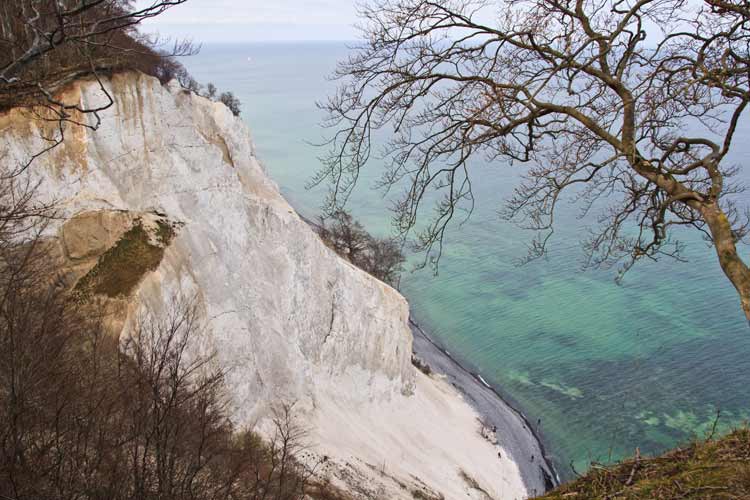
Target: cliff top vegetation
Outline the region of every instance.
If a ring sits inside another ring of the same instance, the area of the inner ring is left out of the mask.
[[[164,82],[186,74],[173,57],[194,53],[197,49],[188,41],[175,42],[167,49],[166,41],[140,34],[136,29],[140,22],[159,15],[171,7],[182,3],[186,0],[158,1],[147,7],[135,8],[131,0],[100,0],[85,2],[71,0],[13,1],[0,4],[0,106],[7,107],[44,102],[51,106],[57,104],[53,96],[58,87],[83,76],[96,76],[122,70],[138,70],[157,77]]]
[[[83,2],[76,0],[21,0],[0,3],[0,110],[23,106],[40,108],[39,118],[52,124],[57,129],[55,134],[45,138],[50,145],[29,159],[28,164],[18,166],[16,170],[23,170],[37,157],[64,142],[66,124],[96,129],[100,122],[99,114],[114,103],[101,79],[102,76],[124,71],[139,71],[158,78],[163,84],[176,78],[185,89],[200,93],[202,88],[189,74],[177,57],[195,54],[199,49],[188,40],[172,41],[139,33],[138,27],[142,21],[158,16],[187,0],[156,0],[140,7],[133,0],[95,0]],[[66,102],[58,96],[60,90],[69,83],[82,77],[95,78],[106,97],[105,102],[89,106],[76,102]],[[237,116],[240,111],[240,101],[228,91],[216,96],[216,87],[209,85],[206,97],[222,101]]]
[[[750,494],[750,428],[737,429],[723,438],[698,441],[656,457],[642,457],[637,454],[632,458],[612,466],[606,467],[594,464],[587,474],[539,498],[546,500],[595,500],[607,499],[614,500],[677,499],[735,499],[748,498]]]

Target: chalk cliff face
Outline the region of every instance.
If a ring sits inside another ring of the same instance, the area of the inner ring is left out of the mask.
[[[116,103],[102,114],[99,130],[69,127],[64,144],[34,162],[30,175],[41,180],[39,196],[57,201],[61,215],[71,220],[50,225],[49,236],[58,238],[73,281],[88,278],[103,254],[137,224],[153,228],[145,249],[154,248],[155,263],[139,262],[135,288],[104,293],[126,319],[145,307],[159,312],[176,296],[198,296],[208,330],[197,349],[217,352],[217,362],[229,370],[227,379],[234,420],[241,425],[262,424],[276,401],[295,402],[300,420],[310,427],[309,445],[314,455],[331,457],[325,473],[335,481],[384,498],[412,498],[415,491],[444,498],[519,498],[525,494],[517,468],[496,446],[480,436],[475,413],[448,384],[415,371],[410,362],[412,337],[408,327],[408,305],[399,293],[338,257],[325,246],[286,202],[258,163],[248,129],[223,106],[140,74],[124,74],[104,83]],[[24,112],[16,110],[0,117],[0,148],[10,161],[21,161],[44,146],[38,126]],[[82,81],[66,91],[64,98],[90,106],[106,102],[98,83]],[[156,237],[167,223],[174,233],[168,239]],[[127,320],[115,323],[127,336]]]

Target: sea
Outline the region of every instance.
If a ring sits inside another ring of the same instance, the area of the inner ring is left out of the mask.
[[[723,275],[711,248],[697,235],[685,230],[676,236],[687,244],[686,263],[667,259],[639,264],[617,285],[615,270],[583,270],[582,244],[592,221],[579,218],[576,204],[565,202],[547,258],[518,266],[533,235],[500,219],[498,213],[520,179],[524,165],[477,161],[471,166],[476,208],[468,220],[449,229],[438,274],[429,268],[417,269],[422,256],[412,255],[399,287],[411,304],[413,318],[443,347],[477,373],[536,424],[561,478],[570,479],[594,463],[609,463],[640,450],[641,454],[656,453],[708,435],[715,426],[722,433],[750,419],[750,331],[733,288]],[[318,215],[326,193],[325,187],[307,188],[326,150],[319,146],[332,131],[320,127],[324,116],[317,106],[335,91],[336,83],[329,78],[338,62],[347,57],[351,44],[336,42],[203,45],[201,52],[182,61],[197,80],[232,92],[242,101],[242,116],[252,131],[259,158],[284,195],[301,214],[312,219]],[[392,197],[374,188],[383,167],[376,159],[363,173],[348,207],[371,233],[389,235]],[[730,160],[746,169],[740,181],[750,182],[750,128],[744,119]],[[742,253],[750,259],[750,248],[744,247]]]

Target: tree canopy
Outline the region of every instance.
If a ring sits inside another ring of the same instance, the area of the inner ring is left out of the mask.
[[[569,191],[580,204],[583,216],[595,223],[591,236],[583,238],[587,266],[618,266],[621,274],[642,258],[681,257],[682,245],[673,238],[673,228],[684,226],[700,231],[713,245],[722,270],[737,290],[744,313],[750,321],[750,269],[736,248],[748,235],[748,208],[738,203],[741,186],[732,179],[738,168],[725,161],[750,97],[750,7],[742,0],[713,0],[698,3],[685,0],[386,0],[369,0],[361,9],[363,43],[338,68],[339,89],[323,106],[329,114],[326,124],[334,129],[325,163],[313,182],[330,182],[329,208],[334,211],[346,203],[362,169],[375,152],[374,133],[381,128],[391,132],[383,153],[387,163],[380,186],[404,188],[395,206],[395,225],[403,235],[412,232],[422,217],[429,192],[441,195],[425,227],[417,232],[417,244],[429,261],[438,262],[446,229],[460,211],[473,209],[471,160],[478,158],[523,168],[523,179],[505,206],[503,217],[538,232],[530,247],[529,259],[544,255],[554,229],[555,214],[562,194]]]

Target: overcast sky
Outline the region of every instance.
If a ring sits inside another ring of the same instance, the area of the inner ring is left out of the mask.
[[[352,40],[356,38],[356,31],[352,26],[356,21],[356,12],[353,0],[188,0],[185,4],[177,6],[145,24],[144,31],[151,32],[157,31],[162,35],[181,38],[190,37],[196,42],[260,41],[269,40],[277,41],[288,40]],[[154,0],[138,0],[139,7],[150,3]]]

